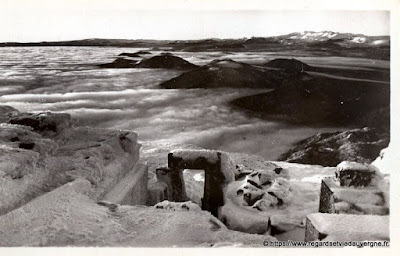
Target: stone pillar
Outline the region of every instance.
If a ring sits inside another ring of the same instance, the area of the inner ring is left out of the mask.
[[[221,155],[218,151],[218,161],[214,164],[207,164],[207,166],[204,166],[205,173],[204,194],[202,201],[202,209],[205,210],[210,211],[214,216],[218,217],[218,208],[224,204],[223,192],[223,188],[225,184],[225,178],[221,170]]]
[[[186,195],[186,191],[182,173],[184,169],[178,169],[163,167],[161,168],[157,168],[156,171],[156,176],[158,181],[161,182],[165,183],[167,186],[167,199],[170,201],[177,202],[181,202],[186,201],[187,197]]]

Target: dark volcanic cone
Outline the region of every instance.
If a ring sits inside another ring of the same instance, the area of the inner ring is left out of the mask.
[[[138,51],[134,53],[123,53],[119,54],[119,56],[134,57],[141,57],[141,55],[146,55],[151,54],[150,52],[146,51]]]
[[[135,53],[122,53],[117,56],[123,56],[128,57],[137,58],[141,57],[139,54]]]
[[[279,84],[278,82],[279,74],[275,71],[265,71],[248,64],[238,62],[228,59],[221,60],[214,60],[209,64],[191,71],[184,73],[177,77],[163,83],[159,86],[169,89],[182,88],[215,88],[226,87],[269,88],[274,88]]]
[[[315,68],[308,65],[307,64],[300,61],[292,58],[292,59],[279,58],[277,59],[272,60],[265,64],[265,66],[274,68],[278,68],[284,70],[285,72],[294,73],[306,71],[315,71]]]
[[[104,64],[100,64],[99,67],[102,68],[134,68],[136,65],[137,61],[133,60],[126,59],[122,58],[117,58],[116,60],[111,63]]]
[[[199,67],[181,58],[176,56],[163,54],[146,59],[144,59],[135,67],[138,68],[161,68],[168,69],[187,70],[196,68]]]

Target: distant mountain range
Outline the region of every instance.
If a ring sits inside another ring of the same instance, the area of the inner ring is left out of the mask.
[[[301,33],[293,33],[286,35],[280,37],[291,40],[302,40],[314,42],[317,41],[321,42],[322,41],[335,41],[339,42],[340,41],[348,43],[361,44],[384,45],[389,45],[390,41],[390,36],[366,36],[361,34],[341,33],[329,31],[313,32],[315,31],[305,31]]]
[[[368,36],[360,34],[342,33],[327,31],[313,32],[315,31],[306,31],[302,32],[297,32],[279,36],[265,37],[253,37],[249,39],[245,38],[235,39],[220,39],[214,38],[210,39],[190,40],[155,40],[139,39],[135,40],[123,39],[101,39],[97,38],[89,39],[65,41],[44,42],[31,42],[27,43],[11,42],[0,43],[0,46],[36,45],[60,45],[83,46],[125,46],[146,44],[157,45],[191,44],[197,44],[202,43],[206,44],[211,43],[217,43],[226,42],[228,46],[234,43],[242,44],[268,42],[285,42],[296,41],[313,42],[334,41],[338,42],[341,41],[349,43],[379,45],[388,45],[390,42],[390,36]]]
[[[136,40],[120,39],[88,39],[67,41],[47,42],[38,42],[24,43],[12,42],[0,43],[0,47],[19,46],[87,46],[110,47],[126,47],[149,48],[153,50],[161,50],[190,51],[194,52],[201,51],[282,51],[299,50],[322,55],[337,55],[344,56],[365,57],[379,59],[389,59],[390,53],[390,36],[368,36],[360,34],[342,33],[327,31],[314,32],[312,31],[303,31],[280,36],[264,37],[258,37],[234,39],[214,39],[188,40],[144,40],[140,39]],[[355,48],[370,49],[363,52],[354,52],[345,49],[353,49]]]
[[[246,41],[247,43],[251,42],[252,43],[256,42],[256,43],[272,41],[278,42],[290,45],[296,43],[307,43],[316,44],[320,43],[327,44],[335,44],[339,46],[347,46],[351,45],[356,46],[356,45],[361,46],[390,46],[390,36],[368,36],[361,34],[341,33],[329,31],[322,31],[318,32],[310,31],[305,31],[303,32],[299,32],[273,37],[268,37],[262,38],[258,37],[254,37]]]

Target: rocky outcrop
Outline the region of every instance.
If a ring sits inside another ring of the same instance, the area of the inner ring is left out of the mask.
[[[216,88],[225,87],[268,88],[272,88],[277,87],[279,75],[274,71],[265,71],[248,64],[238,62],[228,59],[223,59],[221,60],[215,60],[204,66],[188,72],[184,73],[177,77],[160,84],[161,88],[171,89],[194,88]]]
[[[83,178],[90,182],[94,188],[89,196],[94,199],[99,199],[105,194],[134,167],[138,160],[140,145],[137,141],[137,135],[129,131],[117,131],[84,127],[74,127],[71,118],[68,114],[46,113],[29,114],[10,111],[5,114],[1,115],[0,134],[1,151],[0,156],[1,161],[0,180],[1,184],[0,189],[0,215],[11,211],[30,201],[34,198],[76,179]]]
[[[335,166],[344,161],[353,161],[361,163],[370,163],[378,157],[381,150],[387,147],[389,142],[389,133],[380,133],[375,129],[364,127],[366,128],[349,130],[341,132],[327,133],[320,133],[297,143],[294,148],[281,156],[281,160],[295,163],[316,164],[326,166]]]
[[[129,59],[121,58],[117,58],[117,59],[112,62],[113,63],[101,64],[98,66],[101,68],[135,68],[137,63],[137,61]]]
[[[105,202],[96,203],[91,197],[95,189],[87,180],[77,179],[37,198],[19,208],[0,217],[0,230],[4,231],[8,230],[13,232],[0,232],[0,246],[12,247],[17,246],[114,246],[125,247],[129,246],[148,247],[164,247],[177,246],[190,247],[199,246],[203,247],[218,246],[263,246],[263,241],[277,241],[273,237],[266,235],[252,235],[229,230],[217,219],[207,212],[203,211],[174,211],[154,207],[138,206],[122,206]]]
[[[192,69],[197,68],[197,66],[179,57],[171,55],[172,54],[161,54],[163,55],[158,55],[150,58],[141,60],[137,65],[136,68],[158,68],[169,69],[184,70],[188,70]]]

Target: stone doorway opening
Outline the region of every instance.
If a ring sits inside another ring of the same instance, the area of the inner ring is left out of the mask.
[[[204,195],[205,172],[204,170],[198,169],[185,169],[183,172],[183,179],[185,184],[186,194],[188,200],[193,202],[202,207],[202,202]]]
[[[234,173],[226,167],[228,166],[232,167],[227,162],[227,157],[220,152],[208,150],[184,150],[180,151],[174,151],[168,154],[168,167],[161,168],[157,169],[157,179],[162,182],[168,184],[169,198],[170,201],[180,202],[188,200],[183,176],[183,172],[188,169],[204,171],[204,190],[203,197],[201,201],[201,208],[210,212],[218,218],[219,212],[219,208],[224,205],[224,191],[227,184],[234,180]]]

